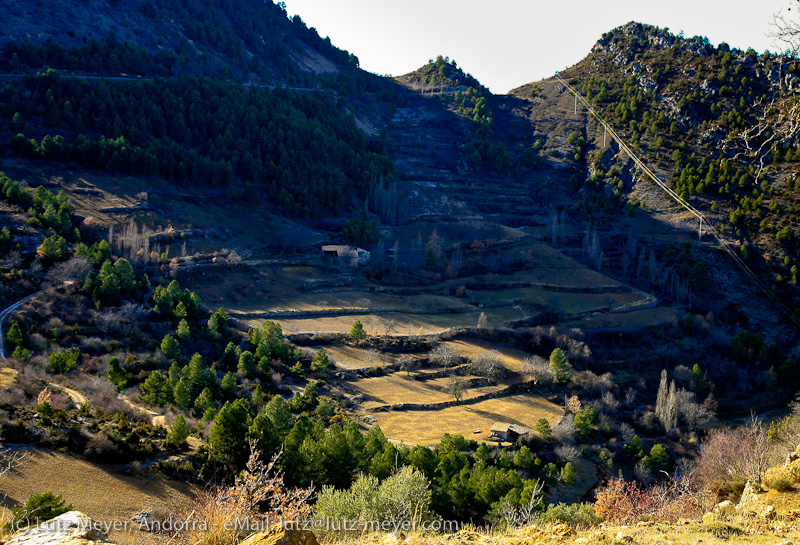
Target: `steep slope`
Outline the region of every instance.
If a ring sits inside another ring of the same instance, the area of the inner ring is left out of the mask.
[[[310,83],[318,73],[335,75],[358,65],[357,59],[320,38],[313,29],[308,29],[299,17],[289,20],[282,4],[249,0],[244,2],[151,0],[74,1],[62,2],[48,0],[34,4],[22,2],[6,2],[0,9],[5,24],[0,32],[5,68],[13,70],[43,64],[61,69],[109,75],[124,73],[135,75],[172,75],[182,72],[213,74],[224,77],[273,83]]]
[[[723,44],[716,49],[704,38],[686,39],[654,27],[631,23],[604,35],[586,59],[558,75],[585,97],[660,178],[668,182],[674,191],[703,213],[720,235],[725,238],[791,313],[797,306],[796,274],[798,193],[794,182],[797,171],[798,141],[793,127],[799,78],[792,58],[734,50]],[[627,204],[630,216],[640,204],[646,208],[647,214],[686,232],[697,231],[697,223],[642,174],[582,106],[572,111],[574,97],[555,78],[513,90],[512,94],[546,107],[560,99],[562,115],[584,120],[578,136],[584,143],[575,158],[580,173],[571,185],[580,210],[601,220]],[[735,292],[738,279],[725,285]]]

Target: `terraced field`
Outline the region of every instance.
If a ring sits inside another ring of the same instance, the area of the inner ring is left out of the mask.
[[[386,413],[375,413],[375,418],[385,435],[392,440],[409,444],[433,445],[438,443],[444,433],[459,434],[481,441],[488,441],[489,429],[495,422],[517,423],[531,429],[540,418],[546,418],[551,425],[556,424],[563,414],[562,408],[541,396],[533,394],[518,394],[510,396],[490,399],[470,404],[464,404],[435,411],[394,411]]]
[[[385,376],[364,378],[351,383],[352,387],[360,393],[366,396],[366,400],[360,405],[366,410],[379,406],[404,403],[427,404],[453,401],[454,397],[446,391],[450,379],[445,377],[422,380],[416,380],[410,377],[404,372],[396,372]],[[474,397],[498,391],[504,385],[493,385],[468,388],[463,395],[464,400]],[[471,376],[459,376],[458,379],[467,380],[478,377]]]

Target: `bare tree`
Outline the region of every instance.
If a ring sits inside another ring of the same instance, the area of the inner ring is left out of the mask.
[[[28,456],[29,451],[16,450],[5,447],[2,443],[2,436],[0,433],[0,477],[1,479],[4,475],[20,466]]]
[[[457,355],[450,345],[442,343],[429,352],[429,361],[435,365],[440,366],[447,370],[447,368],[455,363]]]
[[[509,527],[520,528],[530,525],[536,519],[537,513],[540,509],[543,496],[544,486],[544,482],[538,479],[530,491],[531,495],[529,500],[526,504],[516,507],[508,500],[505,501],[498,512],[504,524]]]
[[[89,259],[82,255],[75,255],[63,263],[56,264],[48,273],[48,282],[54,285],[59,285],[66,281],[70,281],[83,280],[86,276],[93,266]]]
[[[373,348],[364,351],[363,362],[369,367],[375,367],[381,363],[380,352]]]
[[[461,379],[454,375],[451,375],[448,381],[446,388],[447,393],[453,396],[456,402],[459,402],[468,388],[468,384],[466,380]]]
[[[487,378],[494,381],[502,377],[505,372],[505,367],[503,363],[501,354],[495,350],[485,350],[475,357],[471,363],[472,370],[476,374]]]
[[[581,454],[581,449],[574,445],[558,445],[554,450],[556,454],[562,461],[567,462],[574,462],[580,458]]]
[[[524,359],[522,363],[522,370],[526,377],[534,381],[536,385],[553,385],[553,372],[547,359],[537,355],[533,355]]]
[[[398,360],[398,364],[401,369],[406,371],[408,377],[410,377],[410,373],[416,363],[416,359],[411,356],[407,354],[403,354]]]
[[[659,420],[666,430],[673,429],[677,424],[677,418],[678,414],[676,386],[674,380],[668,384],[667,370],[662,370],[661,379],[658,391],[655,409],[655,413]]]
[[[566,415],[560,419],[560,421],[553,427],[551,436],[554,441],[562,443],[566,442],[570,442],[574,440],[576,429],[572,415]]]

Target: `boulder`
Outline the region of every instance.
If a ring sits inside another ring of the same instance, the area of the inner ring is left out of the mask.
[[[241,545],[319,545],[313,532],[306,530],[296,529],[279,524],[275,524],[265,531],[253,534],[238,544]]]
[[[734,504],[730,501],[726,500],[726,501],[721,502],[714,508],[713,512],[719,514],[723,516],[730,516],[736,513]]]
[[[52,519],[30,528],[16,532],[6,541],[4,545],[93,545],[99,543],[110,543],[106,535],[100,531],[88,516],[78,511],[70,511]]]
[[[763,519],[770,520],[774,519],[777,515],[775,507],[771,505],[765,505],[757,512],[758,516]]]

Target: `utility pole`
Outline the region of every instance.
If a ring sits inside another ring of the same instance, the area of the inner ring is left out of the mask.
[[[699,223],[699,241],[703,240],[702,239],[702,233],[703,219],[701,215]]]
[[[578,98],[577,93],[574,93],[574,114],[577,114],[577,110]]]
[[[604,131],[603,148],[607,147],[606,146],[607,127],[605,124],[603,125]]]

